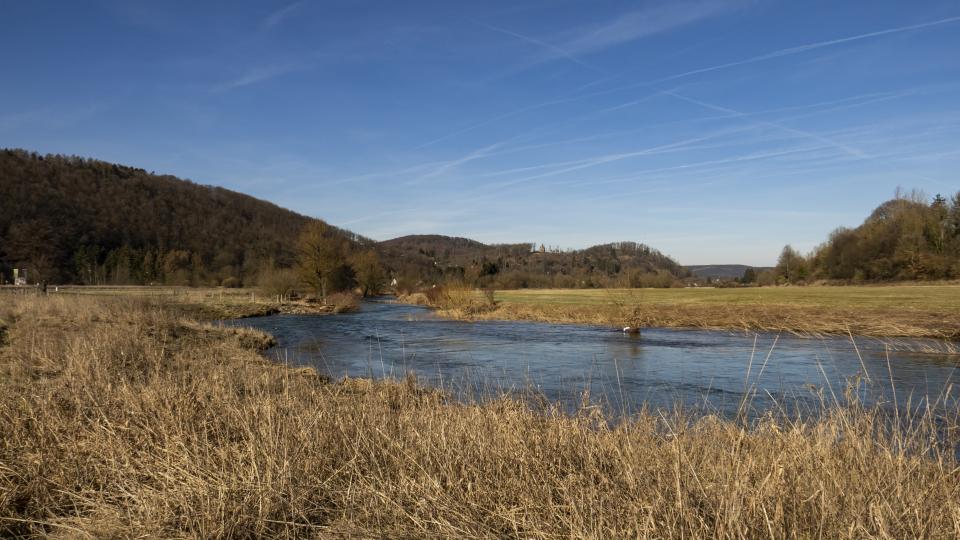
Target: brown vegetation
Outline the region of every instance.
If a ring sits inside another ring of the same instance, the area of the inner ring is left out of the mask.
[[[958,429],[956,418],[934,419],[931,413],[907,426],[882,421],[879,413],[855,407],[837,408],[818,420],[765,419],[752,424],[650,412],[613,426],[589,405],[571,417],[547,405],[537,409],[506,397],[475,405],[447,403],[442,394],[423,390],[414,383],[328,382],[309,370],[294,370],[263,360],[253,349],[263,345],[220,329],[179,320],[157,304],[139,299],[72,298],[18,298],[5,304],[0,319],[13,321],[9,344],[0,350],[0,536],[109,537],[534,537],[880,537],[885,538],[954,537],[960,533],[960,475],[953,451]]]
[[[453,318],[468,318],[479,317],[493,311],[496,307],[492,290],[480,292],[461,284],[449,284],[427,290],[424,294],[426,300],[425,305],[439,309],[441,314]]]
[[[697,328],[715,330],[729,330],[787,332],[799,335],[813,336],[850,334],[874,337],[930,338],[954,340],[960,339],[960,322],[944,318],[939,314],[901,311],[824,308],[792,306],[720,305],[688,305],[684,304],[624,307],[615,305],[597,306],[547,304],[543,305],[502,303],[494,309],[481,311],[445,310],[441,314],[453,318],[480,320],[524,320],[548,322],[642,327]]]
[[[460,305],[431,297],[428,304],[439,309],[442,315],[452,318],[470,320],[524,320],[548,322],[606,325],[610,326],[696,328],[715,330],[787,332],[799,335],[813,336],[850,334],[882,338],[928,338],[951,341],[960,339],[960,287],[952,286],[928,287],[901,286],[897,287],[777,287],[761,289],[739,289],[599,290],[591,291],[573,290],[499,291],[494,303],[484,301],[479,291],[474,291],[469,301],[481,305],[483,309],[463,308],[470,302],[461,299]]]

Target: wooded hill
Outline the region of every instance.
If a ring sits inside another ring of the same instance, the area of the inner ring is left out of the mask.
[[[72,156],[42,155],[21,150],[0,150],[0,269],[9,281],[12,267],[28,269],[30,282],[42,281],[108,284],[158,283],[203,285],[212,284],[238,284],[251,277],[264,265],[291,266],[295,261],[296,238],[310,218],[249,196],[218,187],[205,186],[171,176],[151,174],[142,169]],[[341,232],[357,241],[368,241],[346,231]]]
[[[685,268],[693,275],[700,278],[705,278],[729,280],[742,278],[747,271],[751,269],[758,272],[771,269],[768,267],[752,267],[747,265],[733,264],[722,264],[718,265],[686,265]]]
[[[529,243],[488,245],[470,239],[433,235],[413,235],[380,242],[380,252],[385,262],[401,276],[414,276],[438,282],[446,280],[461,280],[477,286],[498,288],[671,286],[677,279],[686,275],[686,271],[673,259],[646,245],[633,242],[622,242],[600,245],[580,250],[549,249]]]
[[[931,199],[920,192],[898,193],[895,198],[880,204],[861,225],[855,228],[842,227],[835,230],[825,242],[808,255],[801,255],[788,245],[782,251],[775,271],[777,282],[801,283],[816,280],[867,282],[898,280],[923,280],[960,279],[960,191],[949,200],[939,194]]]
[[[9,281],[12,268],[27,268],[31,282],[110,284],[254,285],[263,269],[292,267],[296,263],[297,239],[311,218],[243,194],[130,167],[80,157],[39,154],[22,150],[0,150],[0,271]],[[540,249],[531,244],[488,245],[468,239],[435,235],[403,237],[379,243],[335,226],[334,233],[345,236],[354,248],[376,249],[387,273],[409,288],[456,280],[477,286],[523,287],[669,286],[686,273],[674,260],[643,244],[623,242],[570,251]]]

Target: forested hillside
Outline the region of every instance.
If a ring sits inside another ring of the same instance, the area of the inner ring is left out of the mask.
[[[12,268],[26,268],[31,282],[102,284],[254,285],[266,269],[295,267],[297,263],[298,240],[306,225],[315,220],[252,197],[217,187],[205,186],[171,176],[151,174],[142,169],[72,156],[42,155],[21,150],[0,150],[0,271],[9,281]],[[545,287],[669,286],[687,272],[669,257],[645,245],[631,242],[612,243],[580,250],[567,251],[524,244],[487,245],[473,240],[435,235],[409,236],[378,243],[345,230],[330,226],[332,234],[345,237],[349,245],[344,253],[377,251],[385,274],[411,289],[454,280],[476,286],[508,288]],[[353,278],[337,282],[349,287]]]
[[[817,280],[874,281],[909,280],[960,279],[960,191],[949,200],[939,195],[929,199],[921,193],[913,192],[908,194],[900,193],[893,199],[883,203],[857,228],[837,228],[824,243],[807,256],[803,256],[788,246],[781,253],[776,270],[777,281],[795,283]]]
[[[700,278],[723,279],[728,280],[742,278],[745,274],[749,275],[748,270],[754,273],[769,270],[769,267],[753,267],[745,265],[735,264],[720,264],[718,265],[688,265],[684,267],[695,276]]]
[[[170,176],[155,175],[140,169],[90,159],[53,155],[44,156],[20,150],[0,150],[0,269],[9,280],[11,267],[28,268],[31,282],[40,280],[94,284],[157,283],[180,284],[237,284],[250,279],[265,265],[289,266],[294,263],[296,240],[309,218],[264,201],[218,187],[204,186]]]
[[[422,280],[442,281],[447,280],[462,280],[475,286],[503,288],[548,287],[609,287],[670,286],[687,273],[680,265],[669,257],[643,244],[631,242],[621,242],[595,246],[581,250],[549,249],[529,243],[488,245],[468,239],[433,235],[414,235],[381,242],[380,249],[385,263],[401,277],[417,276]]]

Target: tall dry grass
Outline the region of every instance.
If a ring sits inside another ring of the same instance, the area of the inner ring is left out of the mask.
[[[497,307],[492,290],[480,291],[460,283],[452,282],[424,291],[425,304],[438,309],[441,315],[453,318],[471,318],[478,317],[491,312]]]
[[[605,304],[521,303],[502,301],[488,309],[476,310],[447,309],[442,314],[448,317],[467,320],[522,320],[561,323],[582,323],[599,325],[674,328],[693,328],[717,330],[784,332],[804,336],[856,335],[883,338],[930,339],[949,341],[960,340],[960,328],[956,318],[944,313],[858,309],[782,305],[718,304],[634,304],[612,301]]]
[[[960,471],[954,455],[958,422],[928,414],[907,424],[887,421],[881,412],[854,407],[836,409],[816,420],[767,419],[753,425],[648,411],[614,426],[590,406],[573,416],[504,398],[480,404],[456,404],[409,381],[392,383],[358,380],[330,383],[309,370],[289,369],[263,360],[254,349],[264,344],[234,331],[182,321],[157,304],[134,300],[37,298],[16,300],[0,318],[12,323],[0,357],[0,536],[245,538],[262,537],[516,537],[539,538],[703,537],[952,538],[960,536]]]

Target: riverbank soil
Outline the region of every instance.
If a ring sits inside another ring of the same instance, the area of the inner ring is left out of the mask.
[[[750,423],[651,411],[613,425],[589,404],[572,417],[549,405],[493,396],[480,404],[459,404],[410,380],[394,382],[330,381],[308,369],[292,369],[266,360],[258,353],[270,336],[195,322],[152,299],[63,296],[2,299],[0,318],[9,326],[0,353],[0,537],[127,537],[223,538],[228,537],[517,537],[666,538],[822,537],[945,538],[960,534],[960,469],[955,458],[959,432],[957,418],[926,415],[907,424],[885,421],[882,413],[857,407],[834,408],[823,418],[802,420],[770,417]]]

